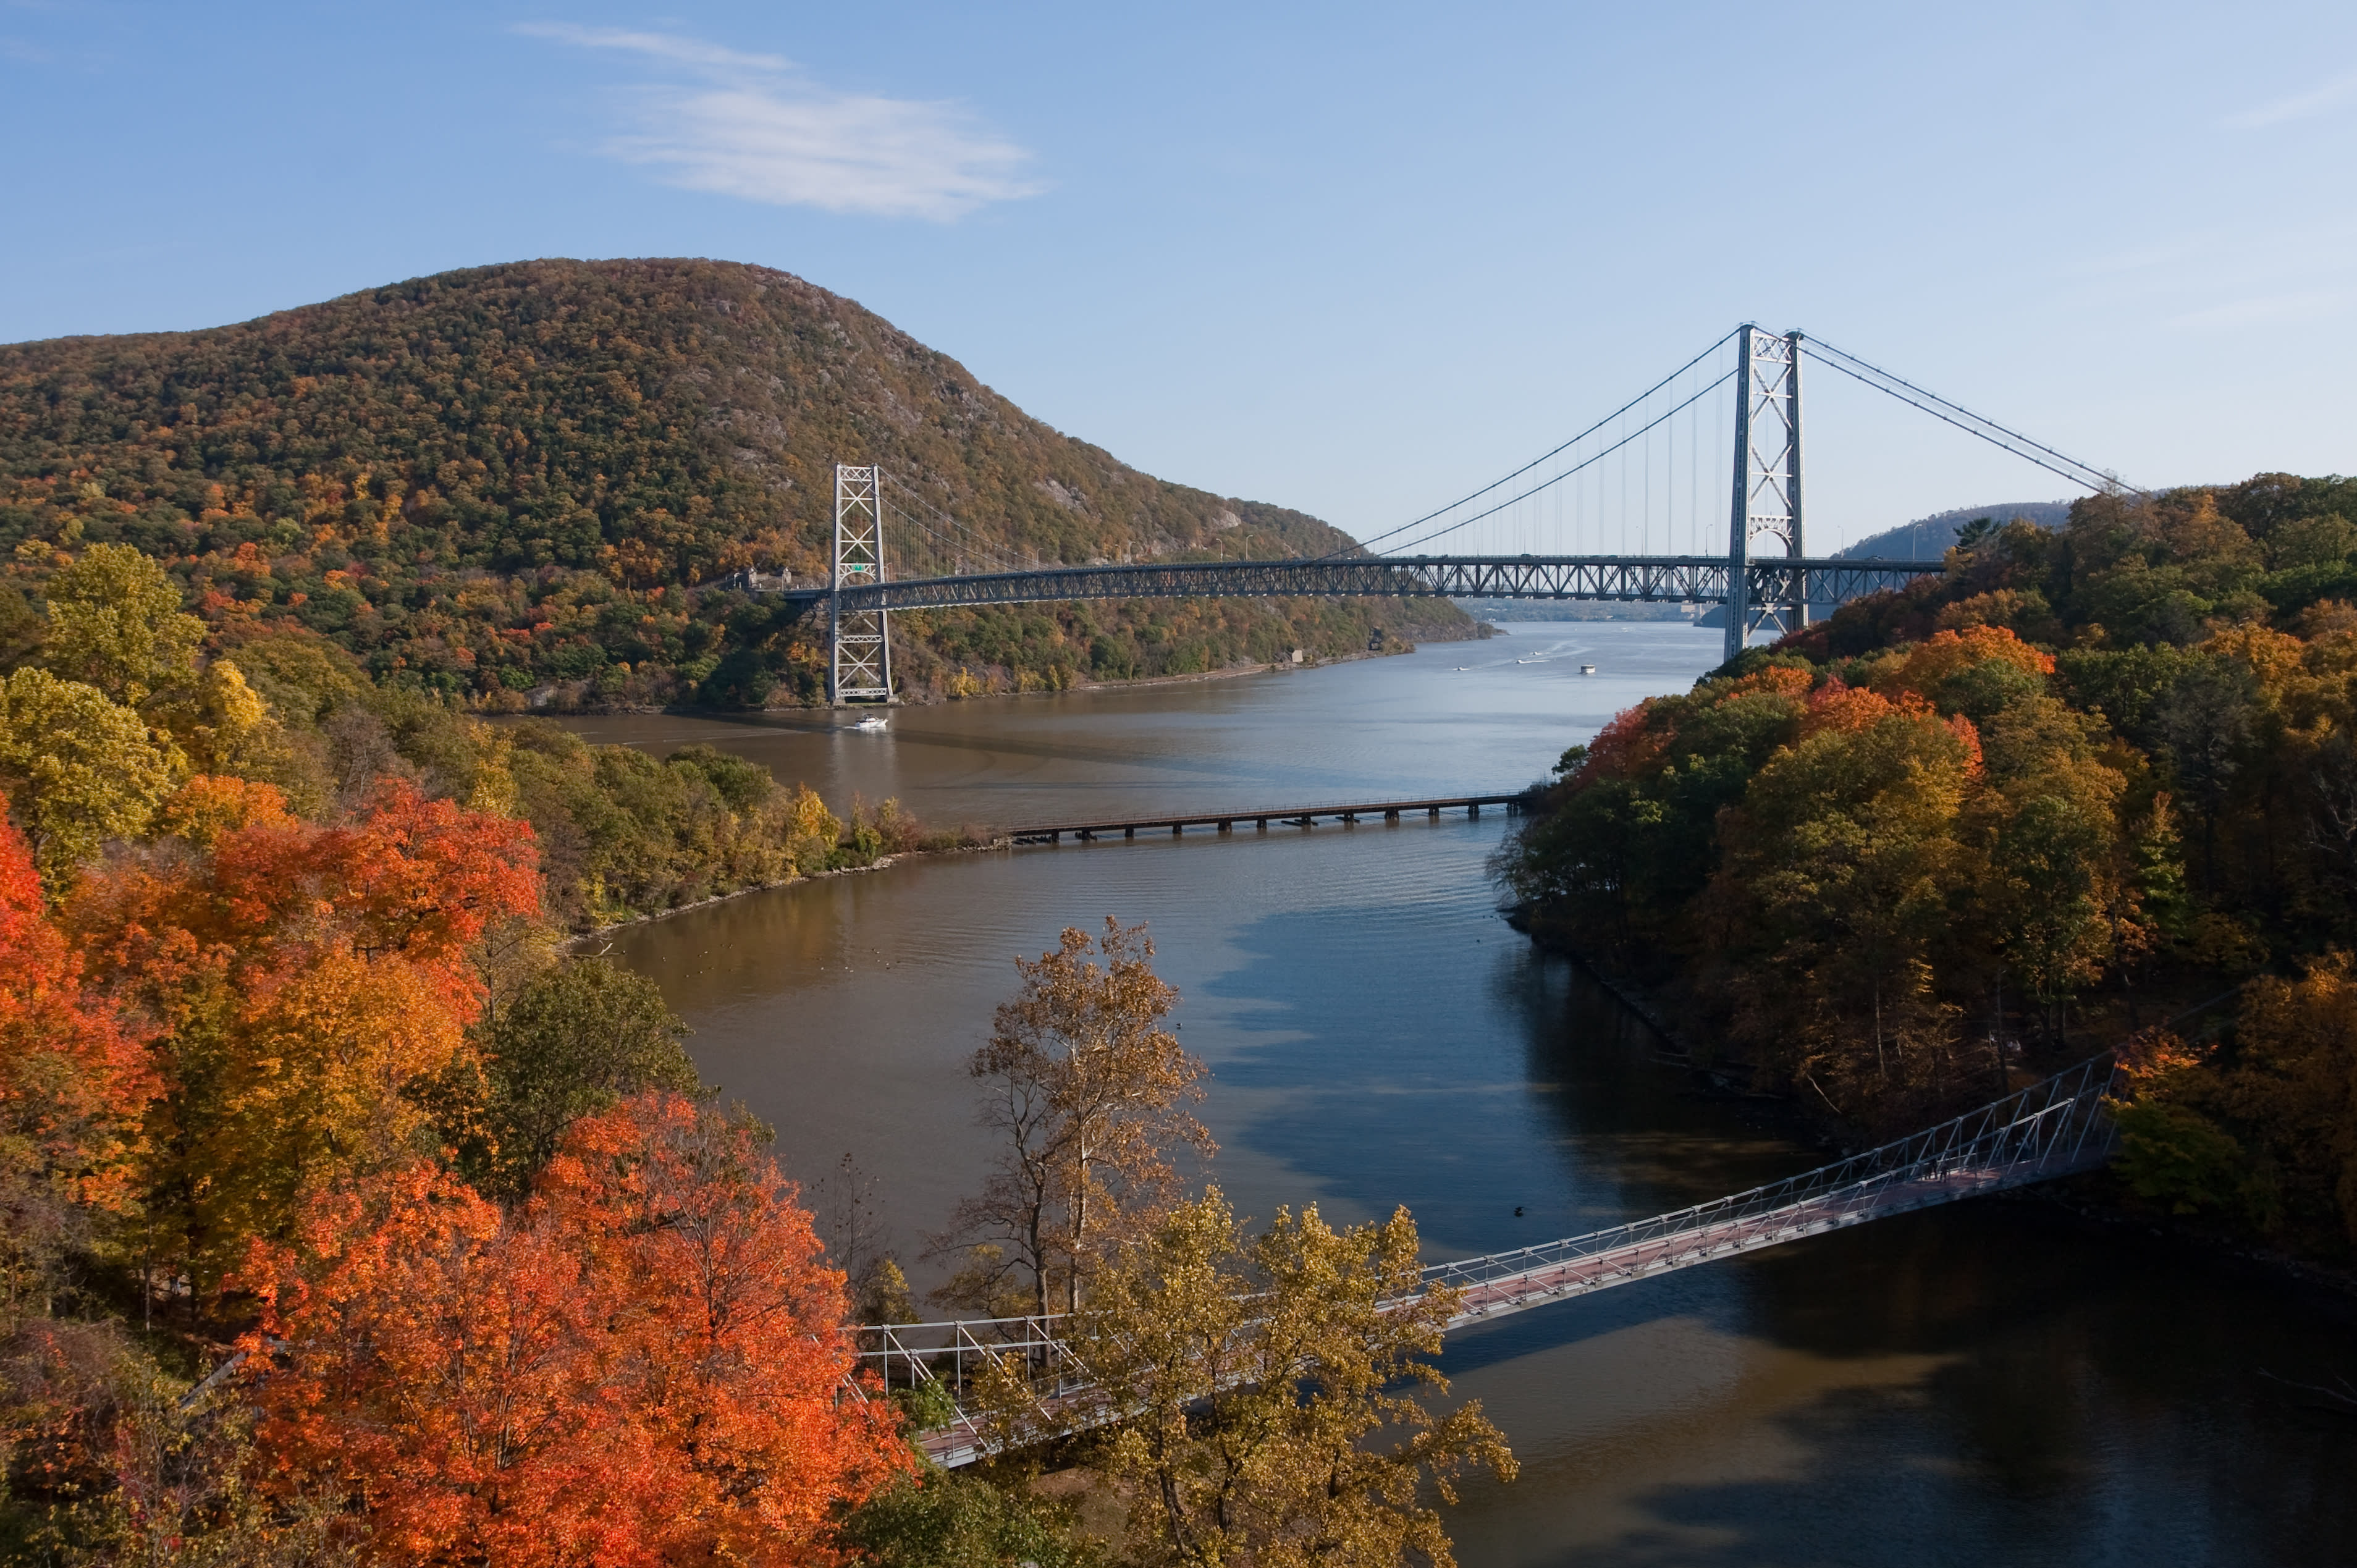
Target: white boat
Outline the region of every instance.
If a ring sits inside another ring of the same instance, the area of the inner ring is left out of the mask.
[[[1597,666],[1591,663],[1584,663],[1579,666],[1579,673],[1584,676],[1593,676],[1597,671]]]
[[[1515,661],[1520,665],[1526,665],[1538,663],[1544,660],[1536,659],[1519,659]]]
[[[870,714],[860,719],[851,727],[856,731],[869,733],[880,733],[888,730],[889,721],[886,716],[878,714]]]

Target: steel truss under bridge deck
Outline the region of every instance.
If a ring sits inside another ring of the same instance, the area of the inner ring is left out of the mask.
[[[1660,1274],[1921,1208],[2087,1171],[2109,1157],[2115,1133],[2104,1102],[2115,1090],[2115,1063],[2105,1054],[1922,1133],[1775,1183],[1622,1226],[1500,1253],[1430,1265],[1422,1272],[1426,1284],[1460,1292],[1453,1329]],[[955,1467],[988,1456],[994,1440],[963,1403],[981,1359],[1014,1358],[1032,1369],[1036,1436],[1043,1439],[1118,1420],[1087,1367],[1088,1347],[1062,1314],[1045,1316],[859,1327],[862,1366],[895,1388],[935,1379],[960,1402],[958,1416],[919,1440],[936,1463]]]
[[[1189,596],[1397,596],[1724,603],[1728,596],[1729,560],[1723,556],[1546,556],[1523,555],[1335,558],[1065,567],[845,585],[835,593],[841,613],[1073,600]],[[1768,557],[1746,562],[1747,603],[1843,602],[1943,570],[1940,561]]]

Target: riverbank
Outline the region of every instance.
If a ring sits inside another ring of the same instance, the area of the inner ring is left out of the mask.
[[[1996,1195],[2006,1201],[2031,1204],[2108,1236],[2123,1238],[2241,1278],[2260,1280],[2332,1300],[2357,1318],[2357,1270],[2332,1266],[2275,1250],[2202,1223],[2196,1218],[2163,1213],[2131,1197],[2107,1170]],[[1882,1142],[1845,1119],[1817,1112],[1802,1099],[1751,1090],[1749,1064],[1712,1061],[1698,1055],[1648,986],[1533,929],[1525,909],[1501,910],[1509,925],[1527,937],[1534,948],[1575,963],[1658,1038],[1662,1047],[1648,1054],[1652,1063],[1696,1074],[1727,1097],[1757,1103],[1781,1122],[1786,1134],[1843,1158]]]
[[[824,880],[886,870],[903,862],[1010,849],[1013,840],[998,834],[985,841],[924,847],[885,854],[866,865],[845,866],[741,887],[655,912],[606,924],[568,936],[562,945],[570,949],[602,936],[705,910],[757,894],[772,892]]]

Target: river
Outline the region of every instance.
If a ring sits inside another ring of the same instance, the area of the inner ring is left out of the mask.
[[[987,1157],[960,1066],[1016,982],[1010,961],[1110,915],[1150,921],[1162,973],[1181,990],[1179,1038],[1212,1069],[1203,1118],[1222,1145],[1211,1173],[1247,1215],[1314,1201],[1330,1220],[1359,1221],[1408,1205],[1433,1259],[1541,1240],[1676,1207],[1817,1163],[1810,1149],[1646,1060],[1642,1028],[1569,964],[1537,954],[1497,918],[1483,865],[1507,825],[1498,815],[1117,842],[933,858],[742,897],[614,934],[613,956],[656,979],[692,1026],[699,1070],[779,1129],[779,1154],[833,1224],[856,1185],[869,1230],[912,1260]],[[2305,1380],[2357,1373],[2346,1312],[2018,1200],[1927,1211],[1620,1288],[1452,1336],[1443,1369],[1503,1427],[1523,1466],[1512,1486],[1473,1485],[1448,1520],[1464,1568],[1549,1564],[2335,1563],[2357,1561],[2357,1422],[2305,1409],[2263,1373]],[[1508,638],[1275,675],[899,711],[886,736],[847,734],[829,716],[582,720],[583,734],[656,751],[710,742],[844,799],[897,797],[929,822],[1023,821],[1509,789],[1544,775],[1560,749],[1646,693],[1679,690],[1717,660],[1719,633],[1666,622],[1515,625]]]

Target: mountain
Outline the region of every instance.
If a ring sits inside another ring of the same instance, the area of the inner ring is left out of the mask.
[[[780,271],[714,261],[524,262],[437,274],[207,331],[64,338],[0,347],[0,542],[13,549],[12,580],[29,595],[78,542],[124,539],[164,561],[223,646],[302,629],[342,643],[382,681],[434,688],[486,708],[698,700],[739,704],[810,699],[823,689],[823,636],[788,607],[725,585],[741,569],[824,578],[836,462],[877,463],[907,488],[887,546],[893,575],[915,575],[1003,558],[1060,562],[1321,553],[1349,540],[1314,517],[1154,479],[1029,417],[952,360],[852,302]],[[1366,649],[1378,632],[1465,636],[1471,626],[1448,605],[1256,600],[1044,606],[896,617],[898,668],[919,693],[1028,689],[1273,660],[1296,645],[1330,655]]]

